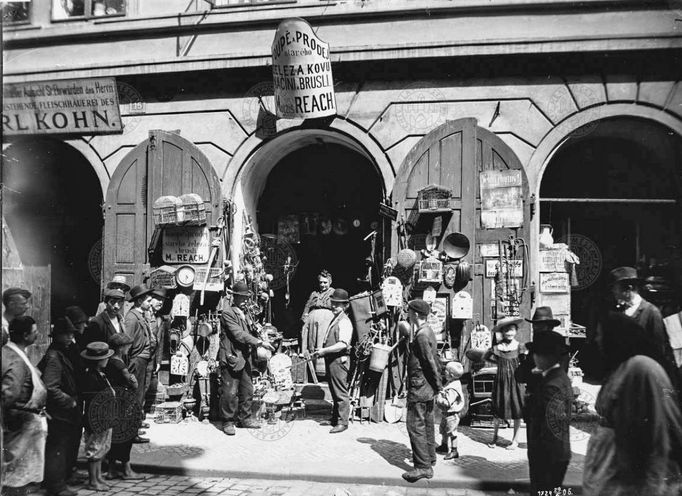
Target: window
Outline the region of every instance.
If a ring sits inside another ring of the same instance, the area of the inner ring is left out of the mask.
[[[64,20],[78,18],[90,18],[125,15],[126,11],[126,0],[52,0],[52,20]]]
[[[7,2],[2,4],[2,22],[6,24],[17,23],[28,23],[30,20],[30,2]]]

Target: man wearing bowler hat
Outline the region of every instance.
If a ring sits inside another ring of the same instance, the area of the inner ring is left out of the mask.
[[[573,394],[570,380],[560,363],[562,357],[568,353],[568,348],[563,337],[557,333],[551,331],[535,333],[532,342],[525,345],[532,355],[536,366],[532,372],[540,379],[537,394],[533,394],[526,405],[528,453],[531,495],[548,494],[555,494],[555,490],[561,487],[571,456],[569,432]]]
[[[349,302],[348,291],[336,288],[330,296],[330,301],[334,315],[322,341],[323,347],[316,350],[313,354],[314,358],[320,357],[324,358],[329,380],[329,388],[333,399],[332,426],[330,433],[339,433],[345,431],[348,427],[350,411],[349,384],[349,356],[350,346],[353,334],[353,326],[346,313]]]
[[[124,319],[125,333],[132,338],[133,342],[129,352],[129,370],[135,376],[138,383],[137,395],[141,411],[141,427],[148,429],[149,425],[144,420],[144,405],[145,395],[151,375],[151,371],[148,366],[151,359],[151,330],[145,314],[151,308],[152,290],[145,285],[141,284],[131,289],[129,300],[133,302],[133,307],[126,315]],[[148,438],[138,436],[133,441],[137,443],[143,443],[150,442]]]
[[[220,316],[221,328],[220,344],[218,355],[221,377],[220,402],[220,410],[223,421],[222,431],[227,435],[236,435],[235,426],[246,428],[260,428],[259,424],[252,419],[251,405],[253,398],[252,369],[252,348],[261,346],[274,352],[272,345],[253,335],[251,331],[252,322],[247,312],[247,307],[251,293],[245,282],[237,281],[228,292],[233,296],[232,306],[222,311]]]
[[[661,313],[657,307],[646,300],[640,294],[640,287],[643,281],[638,276],[635,268],[629,267],[619,267],[612,270],[609,274],[610,289],[618,311],[633,319],[645,329],[656,349],[665,362],[663,365],[671,379],[677,379],[679,374],[674,355]],[[673,381],[673,386],[679,390],[679,381]]]
[[[424,478],[433,478],[432,466],[436,464],[434,416],[434,398],[442,388],[441,369],[439,364],[435,334],[427,322],[427,318],[431,310],[429,304],[420,298],[408,302],[408,320],[416,328],[413,339],[409,347],[409,356],[407,364],[407,418],[406,425],[412,449],[414,466],[413,470],[403,473],[402,477],[407,481],[412,483]]]

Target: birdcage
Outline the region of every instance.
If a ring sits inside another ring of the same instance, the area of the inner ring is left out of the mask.
[[[175,224],[182,221],[180,217],[184,218],[182,212],[182,201],[178,198],[174,196],[163,196],[154,201],[153,208],[154,222],[158,225]]]
[[[183,417],[182,413],[183,409],[182,403],[178,401],[166,402],[155,406],[155,423],[179,423],[182,421]]]
[[[450,197],[452,196],[450,190],[433,185],[424,188],[418,192],[418,212],[421,213],[447,212],[452,210],[454,206],[454,200]]]
[[[441,283],[443,276],[443,263],[435,258],[429,258],[419,263],[418,270],[418,283]]]
[[[206,213],[204,201],[202,199],[198,194],[192,193],[180,195],[180,198],[182,204],[184,216],[184,222],[194,224],[202,224],[206,222]]]

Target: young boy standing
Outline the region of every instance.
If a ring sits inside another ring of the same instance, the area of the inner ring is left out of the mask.
[[[436,451],[441,452],[446,452],[445,460],[459,458],[457,446],[457,430],[460,418],[459,415],[464,405],[464,399],[462,387],[460,379],[463,374],[463,367],[461,363],[453,361],[447,364],[445,368],[445,375],[447,383],[436,398],[436,404],[441,409],[442,415],[440,424],[441,444]]]
[[[533,355],[536,366],[532,372],[540,377],[537,392],[530,397],[526,405],[526,413],[529,467],[531,488],[531,495],[542,494],[550,494],[562,484],[571,455],[569,432],[573,394],[570,380],[561,365],[562,358],[568,351],[564,337],[552,331],[535,334],[532,342],[525,345]]]

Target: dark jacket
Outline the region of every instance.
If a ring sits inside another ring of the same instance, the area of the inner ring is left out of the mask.
[[[151,332],[148,321],[139,308],[133,308],[125,315],[124,322],[125,333],[134,340],[129,351],[129,359],[141,358],[149,360],[151,357],[151,340],[150,336]]]
[[[93,366],[90,368],[86,369],[82,381],[82,396],[84,400],[84,419],[83,424],[86,430],[93,432],[101,432],[112,427],[114,422],[114,416],[116,412],[110,408],[114,403],[115,393],[105,373],[101,373]]]
[[[533,457],[537,460],[545,460],[553,462],[569,461],[571,457],[569,431],[573,394],[570,380],[564,370],[560,367],[548,372],[544,379],[541,375],[537,393],[530,396],[526,405],[527,434],[529,458]]]
[[[38,365],[42,373],[42,378],[48,392],[46,408],[49,415],[56,419],[76,425],[80,425],[82,414],[82,405],[79,401],[78,386],[78,374],[79,364],[73,364],[74,355],[62,346],[52,343]]]
[[[239,316],[233,307],[230,307],[221,312],[220,323],[221,321],[221,333],[219,350],[218,355],[218,362],[221,368],[225,367],[233,371],[237,372],[243,369],[247,360],[251,363],[251,347],[256,346],[260,343],[259,339],[250,333],[248,324],[243,318]]]
[[[408,385],[407,402],[424,402],[432,400],[442,388],[441,369],[439,362],[435,335],[428,324],[423,324],[416,332],[413,341],[410,346],[410,353],[408,361]]]
[[[108,343],[109,338],[116,333],[116,330],[112,324],[109,316],[106,312],[102,312],[91,319],[83,334],[81,341],[83,344],[78,344],[84,349],[87,344],[97,341]],[[118,319],[120,327],[120,332],[125,331],[123,321],[118,315]]]

